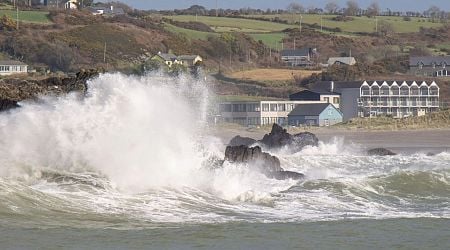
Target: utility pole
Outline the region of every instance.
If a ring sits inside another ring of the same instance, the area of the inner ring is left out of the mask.
[[[321,14],[321,32],[323,32],[323,14]]]
[[[16,29],[19,30],[19,9],[17,5],[16,18]]]
[[[300,25],[299,30],[301,34],[302,31],[302,18],[303,18],[301,14],[300,16]]]
[[[378,33],[378,19],[376,15],[375,17],[375,25],[376,33]]]
[[[216,17],[218,17],[218,0],[216,0]]]
[[[296,38],[294,37],[293,49],[295,50],[296,48]]]
[[[105,41],[104,45],[104,49],[103,58],[104,63],[106,63],[106,52],[107,44]]]

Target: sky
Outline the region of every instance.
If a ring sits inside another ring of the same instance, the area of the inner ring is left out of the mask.
[[[331,0],[249,0],[218,0],[219,8],[228,8],[237,9],[247,7],[266,9],[268,8],[275,9],[284,9],[292,2],[297,2],[301,4],[305,7],[313,6],[322,7]],[[208,8],[215,8],[216,0],[120,0],[120,1],[128,4],[135,8],[142,9],[183,9],[195,4],[199,4]],[[392,10],[409,11],[422,11],[427,9],[433,5],[437,6],[443,10],[450,11],[450,0],[377,0],[380,6],[384,10],[388,8]],[[361,7],[366,7],[375,0],[357,0]],[[348,0],[336,0],[343,8]]]

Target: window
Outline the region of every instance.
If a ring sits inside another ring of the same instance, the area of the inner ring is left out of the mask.
[[[330,102],[330,98],[329,97],[325,97],[324,100],[325,102],[329,103]]]
[[[332,108],[328,108],[328,116],[331,116],[332,114]]]
[[[333,100],[334,105],[335,104],[339,104],[340,102],[340,98],[338,97],[334,97]]]
[[[262,104],[262,110],[265,111],[269,111],[269,104]]]

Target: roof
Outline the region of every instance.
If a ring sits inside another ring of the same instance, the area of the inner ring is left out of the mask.
[[[316,103],[314,104],[304,104],[296,105],[298,106],[287,115],[289,116],[318,116],[329,106],[333,104],[327,103]]]
[[[330,57],[328,61],[328,64],[331,65],[335,64],[337,62],[344,63],[342,64],[352,65],[356,64],[356,59],[353,57]]]
[[[309,56],[311,52],[312,49],[310,48],[304,48],[302,49],[298,49],[294,50],[290,49],[282,50],[281,52],[281,56]]]
[[[444,62],[446,65],[450,65],[450,56],[424,56],[420,57],[410,57],[410,61],[409,62],[410,66],[414,66],[420,64],[418,63],[422,63],[425,65],[431,65],[434,63],[437,65],[442,65]]]
[[[182,60],[193,60],[197,58],[198,57],[200,56],[196,55],[181,55],[177,57],[179,58],[177,59]]]
[[[350,81],[346,82],[334,82],[334,93],[337,94],[341,93],[342,89],[349,89],[360,88],[364,82],[365,81]],[[330,94],[332,82],[330,81],[325,81],[323,82],[318,82],[311,85],[311,90],[312,90],[319,93],[320,92],[324,93],[329,92]]]
[[[173,61],[177,59],[177,56],[173,55],[175,54],[165,53],[158,53],[157,56],[159,56],[165,60],[168,61]]]
[[[340,95],[340,93],[331,92],[326,90],[305,90],[289,95],[289,99],[292,100],[320,100],[320,96],[323,95]]]
[[[9,60],[1,60],[0,63],[0,65],[20,65],[25,66],[28,64],[19,61]]]

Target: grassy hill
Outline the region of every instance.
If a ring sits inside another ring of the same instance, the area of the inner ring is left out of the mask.
[[[45,24],[50,23],[50,21],[48,17],[49,12],[41,11],[19,11],[19,20],[23,22],[34,23],[41,23]],[[0,16],[1,16],[5,15],[10,17],[15,20],[16,20],[17,16],[17,12],[14,10],[10,10],[0,9]]]
[[[376,18],[360,17],[351,17],[354,19],[350,21],[336,21],[332,19],[337,16],[333,15],[303,14],[302,15],[302,22],[311,25],[316,24],[319,29],[321,22],[324,27],[333,29],[334,28],[338,28],[345,33],[369,33],[375,31],[376,22]],[[420,18],[412,17],[410,21],[405,21],[403,17],[383,16],[379,16],[377,19],[379,23],[384,21],[393,25],[395,32],[400,33],[419,32],[420,27],[429,28],[441,27],[442,23],[436,23],[430,22],[430,19],[426,18]],[[248,16],[254,18],[262,18],[270,20],[277,18],[288,22],[289,23],[295,23],[300,21],[300,15],[293,16],[289,14],[284,15],[254,15]]]

